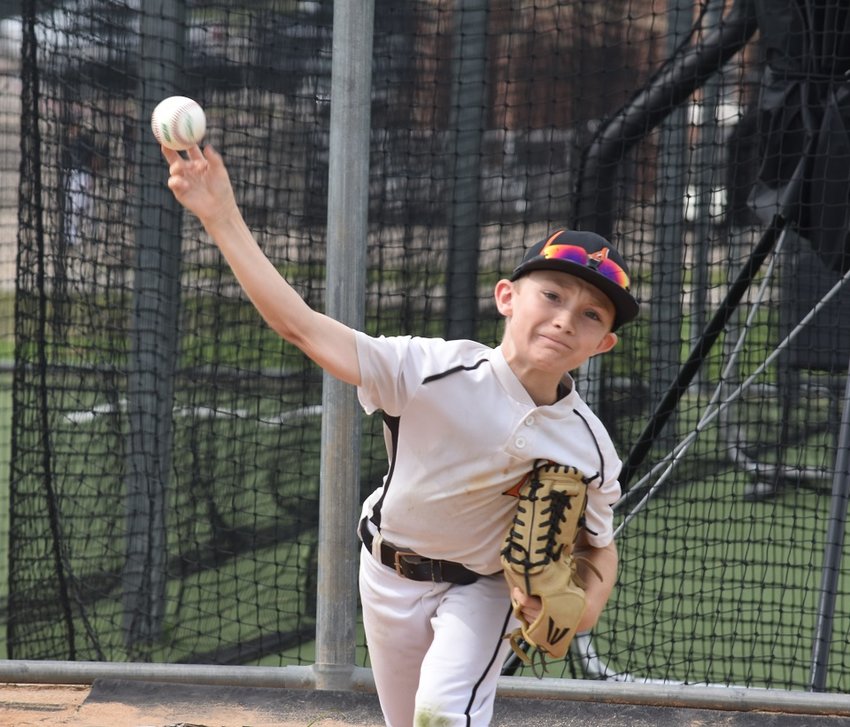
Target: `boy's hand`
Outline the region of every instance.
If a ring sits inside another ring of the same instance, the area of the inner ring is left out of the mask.
[[[207,228],[235,213],[239,214],[230,180],[221,156],[208,144],[203,151],[196,145],[187,151],[188,158],[182,156],[179,152],[162,147],[163,156],[169,163],[169,174],[168,185],[178,201],[187,209],[196,215]]]
[[[514,602],[518,604],[524,618],[530,623],[536,621],[542,610],[542,602],[539,597],[527,594],[518,587],[514,587],[512,591],[512,598]]]

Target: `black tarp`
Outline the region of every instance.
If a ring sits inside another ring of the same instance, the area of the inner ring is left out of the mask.
[[[753,0],[765,65],[759,97],[760,169],[750,199],[753,209],[763,221],[769,222],[779,211],[810,245],[830,270],[844,273],[850,266],[850,90],[850,2],[846,0]]]

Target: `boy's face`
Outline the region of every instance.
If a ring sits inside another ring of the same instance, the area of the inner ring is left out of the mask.
[[[539,270],[528,273],[514,282],[502,280],[497,284],[495,294],[498,309],[507,319],[504,344],[509,352],[524,369],[559,376],[580,366],[591,356],[608,351],[617,343],[617,335],[611,331],[615,316],[615,308],[610,299],[596,287],[575,276],[559,271]]]

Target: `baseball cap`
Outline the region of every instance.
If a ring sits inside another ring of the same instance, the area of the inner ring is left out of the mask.
[[[562,229],[554,232],[528,249],[521,262],[512,273],[510,280],[514,281],[532,270],[554,270],[569,273],[590,283],[606,294],[614,305],[616,312],[612,330],[634,319],[639,311],[639,304],[630,292],[630,279],[627,267],[621,255],[605,238],[593,232],[566,230]]]

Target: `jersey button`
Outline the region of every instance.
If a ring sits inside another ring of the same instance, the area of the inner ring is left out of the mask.
[[[529,416],[525,421],[525,425],[528,426],[533,426],[535,422],[535,420],[533,416]]]
[[[526,445],[526,441],[524,437],[518,437],[515,441],[515,446],[519,449],[523,449]]]

